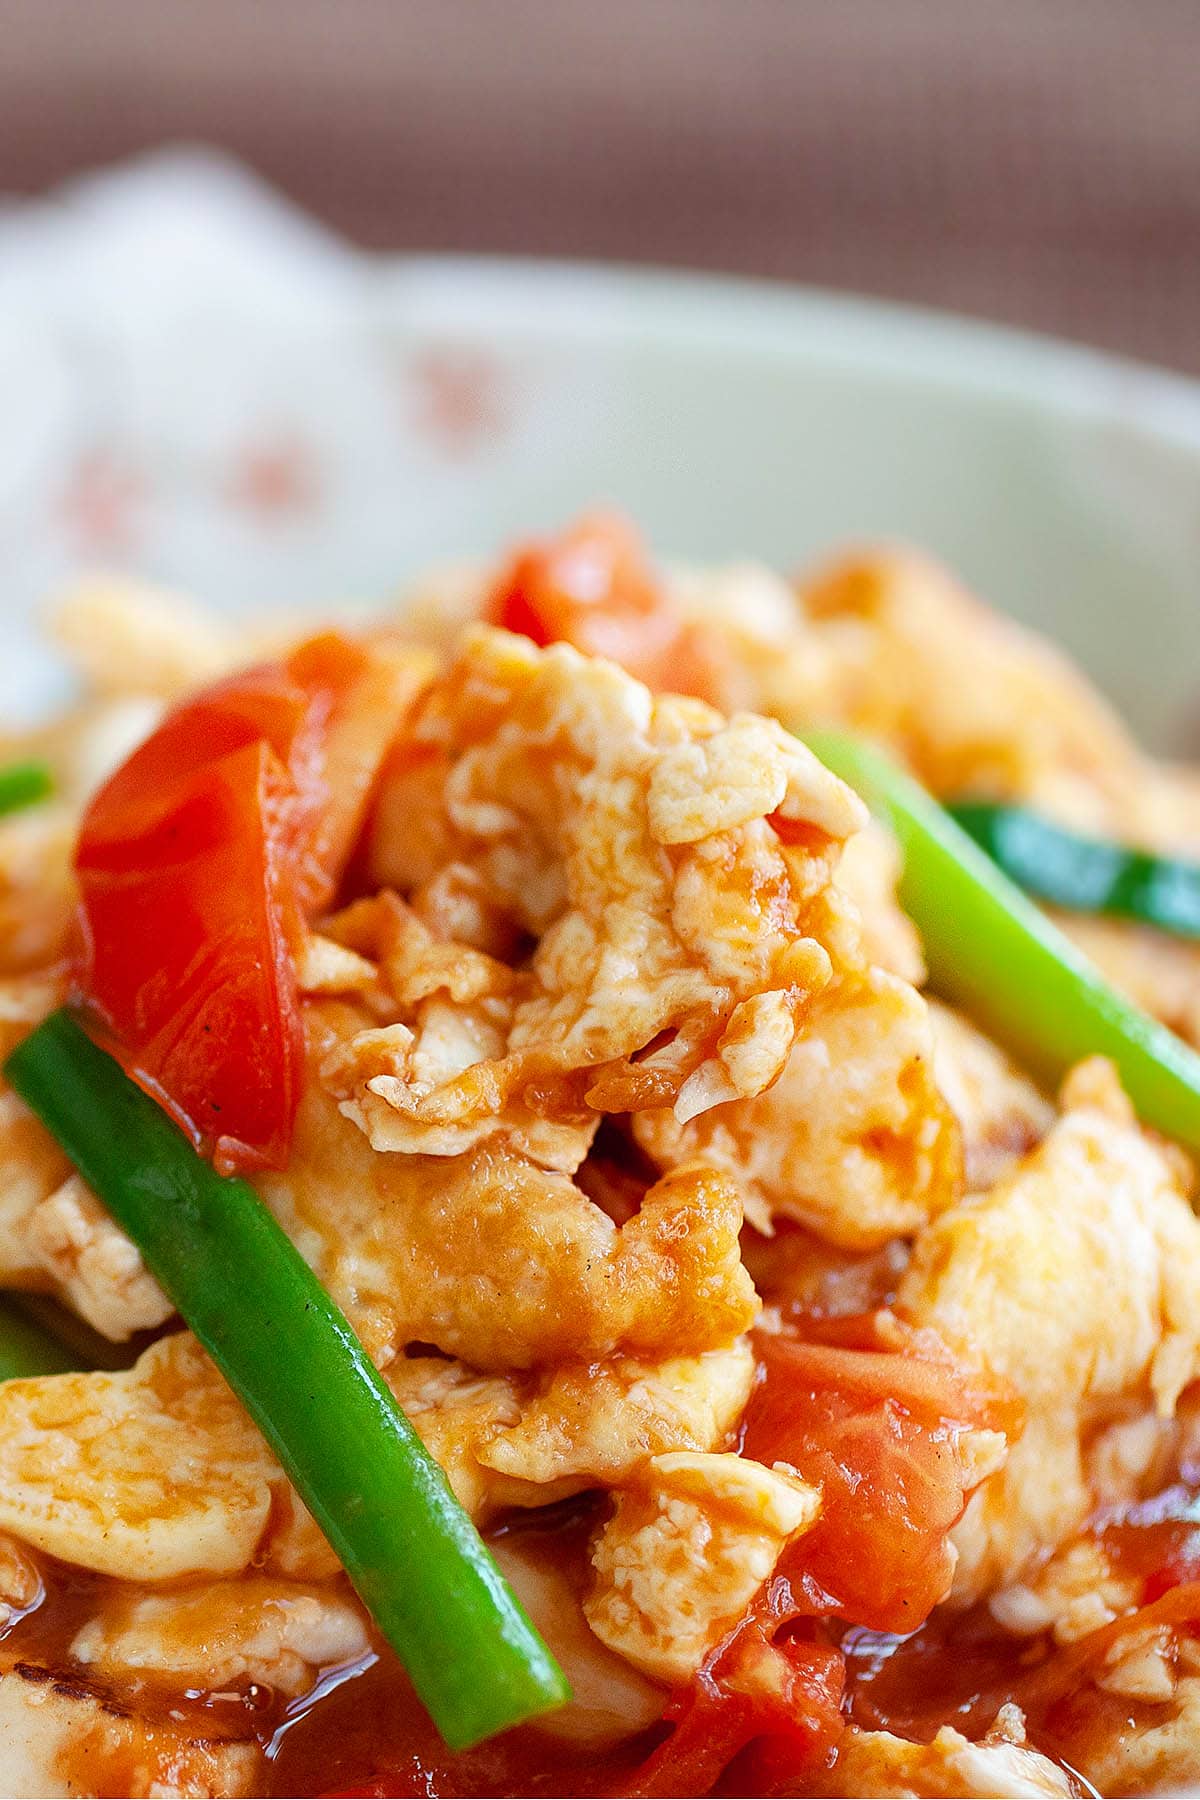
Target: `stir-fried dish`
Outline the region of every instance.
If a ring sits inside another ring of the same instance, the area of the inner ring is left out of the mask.
[[[222,623],[175,596],[104,581],[69,594],[53,625],[86,690],[76,709],[0,753],[0,1514],[0,1787],[6,1795],[1059,1795],[1149,1793],[1200,1783],[1200,1224],[1192,1210],[1200,1091],[1200,774],[1152,761],[1057,652],[989,612],[915,554],[869,551],[792,584],[759,568],[658,569],[629,526],[597,515],[492,567],[442,571],[365,628]]]

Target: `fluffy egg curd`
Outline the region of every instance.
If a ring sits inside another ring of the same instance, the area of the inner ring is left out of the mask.
[[[45,771],[0,823],[0,1286],[0,1789],[9,1796],[1133,1795],[1200,1785],[1200,1226],[1192,1207],[1200,1102],[1185,1044],[1200,1045],[1200,930],[1156,910],[1197,876],[1200,773],[1153,762],[1059,653],[990,612],[915,553],[867,550],[793,583],[756,567],[658,569],[625,523],[598,514],[491,567],[440,571],[360,631],[228,622],[136,584],[93,580],[65,597],[52,626],[84,689],[65,718],[4,742],[0,769]],[[1080,1018],[1069,1059],[971,999],[991,984],[1017,1016],[1038,986],[947,899],[938,936],[904,880],[919,850],[820,756],[819,730],[870,747],[939,802],[1037,822],[1059,853],[1045,902],[1070,980],[1105,982],[1131,1061]],[[941,977],[961,947],[992,973],[968,992]],[[1176,1099],[1155,1107],[1159,1045],[1171,1042]],[[1113,880],[1102,893],[1070,874],[1102,849]]]

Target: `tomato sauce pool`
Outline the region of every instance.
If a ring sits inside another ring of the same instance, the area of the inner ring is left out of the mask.
[[[623,1743],[602,1747],[538,1725],[520,1728],[460,1756],[446,1752],[392,1653],[379,1646],[352,1666],[327,1670],[311,1693],[289,1705],[262,1688],[227,1694],[168,1693],[152,1685],[110,1696],[116,1704],[151,1719],[169,1706],[171,1718],[201,1722],[212,1736],[259,1740],[268,1757],[268,1792],[273,1795],[475,1796],[620,1794],[667,1729],[659,1724],[640,1729]],[[1171,1709],[1121,1700],[1093,1682],[1096,1654],[1085,1640],[1064,1650],[1044,1631],[1019,1638],[1001,1628],[984,1606],[957,1615],[942,1608],[920,1631],[904,1637],[828,1624],[847,1661],[846,1716],[856,1726],[926,1742],[946,1723],[973,1739],[985,1732],[1004,1703],[1014,1700],[1025,1713],[1030,1744],[1071,1773],[1081,1794],[1095,1792],[1081,1775],[1099,1744],[1108,1753],[1125,1738],[1161,1721]],[[1189,1482],[1099,1523],[1095,1534],[1113,1568],[1133,1578],[1151,1612],[1186,1630],[1200,1629],[1200,1490]],[[96,1684],[69,1652],[76,1631],[101,1605],[104,1578],[43,1559],[44,1595],[0,1637],[0,1664],[42,1670],[67,1684]],[[587,1578],[587,1543],[596,1520],[595,1504],[586,1500],[516,1521],[494,1539],[511,1539],[579,1593]]]
[[[270,1793],[279,1796],[350,1794],[443,1796],[560,1795],[617,1791],[621,1771],[637,1759],[623,1745],[619,1754],[607,1754],[564,1730],[532,1725],[513,1730],[457,1756],[446,1751],[393,1654],[381,1645],[358,1665],[329,1672],[316,1690],[285,1711],[265,1744],[270,1760]],[[511,1539],[553,1570],[568,1594],[581,1593],[586,1582],[588,1541],[596,1520],[596,1503],[587,1498],[522,1519],[490,1536],[494,1548]]]

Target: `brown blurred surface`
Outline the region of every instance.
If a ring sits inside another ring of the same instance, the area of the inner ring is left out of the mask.
[[[0,190],[37,194],[73,172],[169,141],[208,141],[239,155],[311,210],[365,245],[614,258],[726,269],[866,291],[1003,318],[1200,372],[1200,3],[1192,0],[533,0],[0,0]]]

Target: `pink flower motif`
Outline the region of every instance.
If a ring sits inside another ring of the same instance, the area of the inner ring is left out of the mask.
[[[224,489],[231,505],[257,515],[264,523],[308,515],[317,509],[320,486],[316,458],[308,447],[298,438],[280,435],[246,443],[236,455]]]
[[[138,535],[139,513],[148,493],[144,477],[111,447],[97,445],[80,453],[59,495],[58,510],[62,525],[79,551],[88,556],[125,557],[131,553]]]
[[[405,367],[415,401],[414,410],[416,429],[427,442],[446,456],[465,459],[504,438],[510,426],[512,414],[512,392],[503,364],[496,356],[479,346],[446,344],[430,345],[418,352]]]

